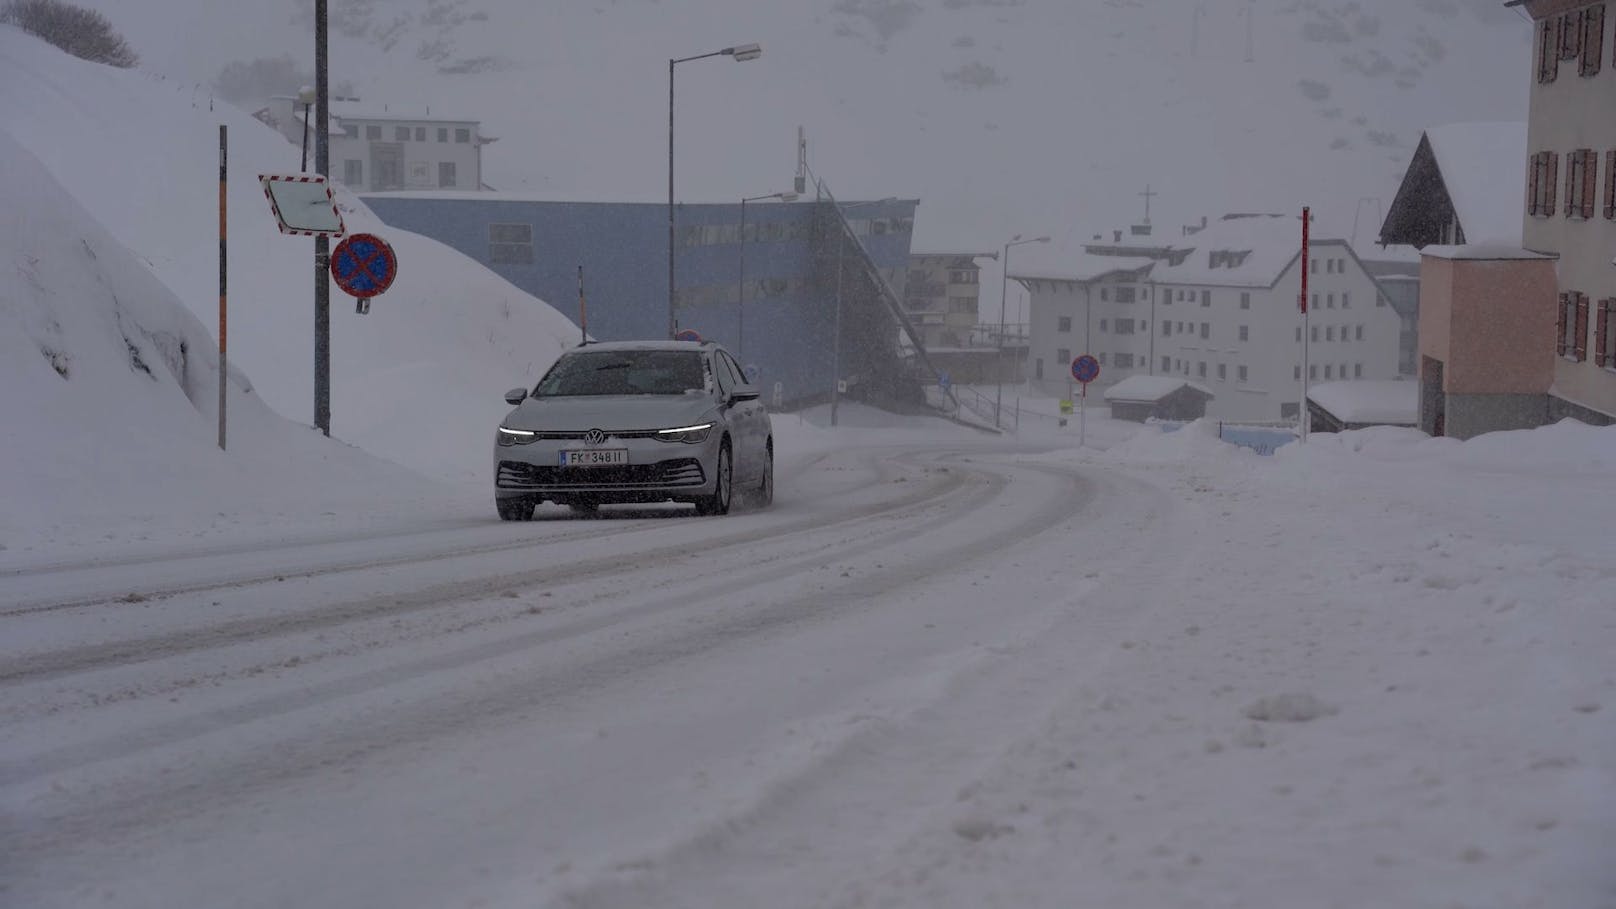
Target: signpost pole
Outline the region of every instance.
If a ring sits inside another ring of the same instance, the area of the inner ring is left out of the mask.
[[[218,182],[219,232],[219,299],[218,320],[219,354],[218,420],[218,445],[221,450],[226,450],[227,372],[227,197],[227,124],[219,124],[219,169]]]
[[[1080,391],[1079,404],[1079,422],[1080,432],[1079,447],[1085,447],[1086,425],[1086,393],[1087,383],[1084,383]]]
[[[330,436],[330,333],[329,238],[322,234],[315,237],[315,293],[314,386],[315,426],[326,436]],[[329,148],[327,0],[315,0],[316,27],[316,101],[315,162],[316,172],[324,176],[329,176]]]
[[[1304,206],[1302,214],[1302,243],[1300,263],[1301,273],[1301,292],[1299,298],[1299,305],[1302,316],[1302,367],[1301,371],[1302,389],[1299,417],[1301,439],[1306,442],[1309,420],[1308,406],[1310,329],[1309,320],[1310,223],[1310,207]]]

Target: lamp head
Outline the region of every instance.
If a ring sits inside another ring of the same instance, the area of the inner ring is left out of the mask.
[[[743,62],[757,59],[761,57],[762,51],[760,44],[752,43],[725,48],[721,53],[732,56],[736,62]]]

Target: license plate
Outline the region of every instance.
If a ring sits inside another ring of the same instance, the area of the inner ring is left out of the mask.
[[[624,449],[580,449],[578,450],[564,450],[560,452],[560,467],[591,467],[628,465],[628,451]]]

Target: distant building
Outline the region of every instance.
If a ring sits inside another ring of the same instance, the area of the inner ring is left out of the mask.
[[[1070,364],[1076,356],[1087,352],[1095,357],[1103,369],[1092,390],[1098,391],[1130,376],[1148,371],[1147,356],[1140,339],[1149,340],[1153,291],[1148,279],[1156,261],[1150,258],[1086,255],[1068,261],[1062,269],[1031,267],[1014,271],[1008,277],[1027,288],[1030,304],[1028,335],[1031,383],[1044,392],[1065,395],[1070,381]]]
[[[997,252],[913,252],[910,257],[904,302],[905,309],[921,332],[928,350],[969,347],[978,322],[980,295],[980,258],[999,259]]]
[[[682,203],[677,207],[675,322],[723,344],[750,369],[755,367],[765,402],[791,408],[827,401],[840,378],[848,396],[892,406],[915,405],[937,378],[903,309],[916,199],[843,204],[852,215],[840,218],[833,203],[808,201],[747,206],[744,303],[739,271],[742,236],[739,203]],[[667,207],[663,203],[560,201],[503,193],[406,192],[365,195],[365,203],[390,226],[423,234],[456,249],[577,321],[581,267],[591,336],[605,340],[664,338],[669,332]]]
[[[482,182],[482,147],[497,140],[482,134],[478,121],[433,116],[429,108],[365,103],[353,98],[341,98],[330,101],[329,161],[332,177],[357,192],[404,190],[474,191],[486,188]],[[293,143],[302,145],[305,113],[296,98],[283,96],[272,99],[269,106],[254,116],[275,127]],[[315,139],[311,131],[308,137],[308,167],[313,169]]]

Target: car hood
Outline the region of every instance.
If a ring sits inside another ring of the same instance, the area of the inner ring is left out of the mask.
[[[583,431],[599,429],[609,432],[672,428],[710,420],[716,410],[715,402],[706,395],[670,396],[631,395],[627,396],[586,396],[529,398],[508,414],[503,423],[508,428],[535,431]]]

